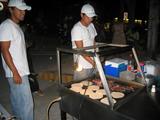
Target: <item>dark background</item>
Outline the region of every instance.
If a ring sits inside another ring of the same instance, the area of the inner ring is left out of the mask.
[[[79,20],[80,14],[80,10],[83,4],[88,2],[92,4],[93,5],[98,16],[99,21],[103,23],[107,21],[111,21],[116,17],[122,17],[122,6],[125,12],[127,9],[126,1],[128,1],[130,0],[109,0],[104,1],[98,0],[87,0],[89,1],[83,0],[60,0],[56,1],[50,0],[43,1],[31,0],[26,0],[27,4],[31,5],[32,6],[32,10],[27,14],[26,21],[32,24],[37,24],[38,19],[39,20],[43,21],[43,24],[47,27],[48,31],[57,31],[57,24],[62,23],[66,15],[74,17],[72,22],[74,23]],[[148,0],[135,0],[135,17],[137,19],[147,20],[148,18]],[[132,1],[134,0],[131,0],[130,1]]]

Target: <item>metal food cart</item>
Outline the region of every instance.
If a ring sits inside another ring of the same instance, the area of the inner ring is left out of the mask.
[[[107,48],[105,47],[113,48],[111,47],[116,48],[115,52],[119,51],[123,52],[123,50],[130,50],[132,51],[136,61],[138,67],[139,66],[140,67],[138,58],[137,56],[134,48],[130,46],[124,45],[103,44],[99,44],[95,46],[91,46],[81,49],[75,49],[57,48],[58,73],[59,77],[59,93],[61,97],[60,105],[61,113],[61,118],[62,120],[66,120],[66,113],[70,114],[71,115],[80,120],[103,120],[107,119],[112,120],[143,120],[141,119],[150,120],[158,119],[160,118],[158,114],[159,113],[160,113],[159,101],[159,97],[158,93],[150,94],[148,92],[146,88],[145,82],[145,78],[143,73],[141,69],[140,71],[142,76],[142,83],[139,83],[131,81],[112,79],[118,83],[126,85],[130,85],[135,88],[135,90],[129,94],[126,95],[123,99],[119,99],[117,103],[114,103],[108,83],[108,79],[109,79],[104,73],[102,65],[99,58],[99,54],[98,53],[86,52],[85,50],[96,48]],[[67,84],[64,84],[62,78],[61,54],[62,53],[64,53],[62,52],[81,55],[84,54],[94,57],[101,81],[109,101],[109,105],[104,104],[102,103],[98,100],[94,100],[84,95],[75,92],[70,90],[69,86],[75,82],[73,81]],[[113,51],[113,49],[110,50]]]

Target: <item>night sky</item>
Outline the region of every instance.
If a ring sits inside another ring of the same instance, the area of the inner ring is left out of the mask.
[[[43,10],[47,16],[48,15],[54,17],[54,13],[56,15],[58,15],[60,11],[64,12],[64,15],[67,11],[70,14],[72,14],[80,12],[80,9],[83,4],[86,3],[87,0],[57,0],[59,1],[48,0],[47,2],[40,0],[37,4],[37,0],[26,0],[32,7],[33,8],[32,11],[35,15],[36,13],[34,12],[37,12],[41,10]],[[119,14],[120,8],[120,2],[121,0],[110,0],[105,1],[97,0],[89,0],[89,2],[93,4],[96,10],[96,12],[100,13],[101,16],[105,16],[109,18],[114,17]],[[136,2],[136,12],[138,17],[146,12],[147,6],[147,1],[149,0],[135,0]],[[125,1],[126,0],[122,0],[123,1]]]
[[[86,0],[60,0],[56,1],[50,0],[46,1],[38,0],[26,0],[27,4],[31,5],[32,7],[32,11],[29,12],[26,20],[32,23],[36,23],[35,22],[38,18],[42,17],[43,19],[44,24],[45,24],[51,28],[56,27],[57,24],[63,22],[65,16],[68,15],[72,16],[74,18],[74,22],[78,21],[80,16],[80,11],[81,7],[85,2],[86,4]],[[109,20],[113,20],[113,18],[120,16],[120,0],[109,0],[105,1],[97,0],[89,0],[89,2],[93,5],[95,9],[97,14],[100,21],[105,22]],[[149,0],[136,0],[136,4],[135,17],[139,19],[147,19],[148,17],[148,6],[147,1]]]

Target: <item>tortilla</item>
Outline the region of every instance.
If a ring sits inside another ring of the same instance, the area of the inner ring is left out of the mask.
[[[97,93],[103,93],[101,94],[106,95],[105,89],[100,89],[95,92]]]
[[[85,89],[81,89],[80,92],[80,94],[85,95]]]
[[[77,87],[76,86],[72,87],[69,89],[75,92],[79,92],[83,89],[81,87]]]
[[[99,86],[95,85],[90,85],[92,86],[88,86],[88,89],[92,89],[90,90],[95,91],[99,89]]]
[[[89,96],[90,98],[95,99],[101,99],[103,96],[103,94],[101,93],[92,92]]]
[[[72,87],[83,87],[83,84],[81,83],[75,83],[70,86]]]
[[[87,89],[85,95],[89,95],[93,93],[94,92],[90,89]]]
[[[121,98],[123,98],[125,96],[124,93],[120,92],[113,92],[112,91],[111,96],[116,99]]]
[[[99,101],[103,103],[109,105],[109,101],[107,97],[104,98]],[[113,102],[116,103],[116,101],[117,100],[113,99]]]

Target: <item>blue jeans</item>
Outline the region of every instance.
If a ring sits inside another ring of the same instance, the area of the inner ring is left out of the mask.
[[[92,68],[90,69],[84,69],[81,71],[74,71],[74,80],[77,81],[86,79],[90,77],[91,77],[96,74],[97,70],[96,72],[96,69]]]
[[[28,78],[28,76],[23,76],[22,79],[22,83],[20,84],[15,84],[13,78],[7,78],[9,83],[10,89],[10,97],[11,103],[13,114],[14,116],[18,118],[18,120],[33,120],[33,100],[31,92],[29,83]]]

